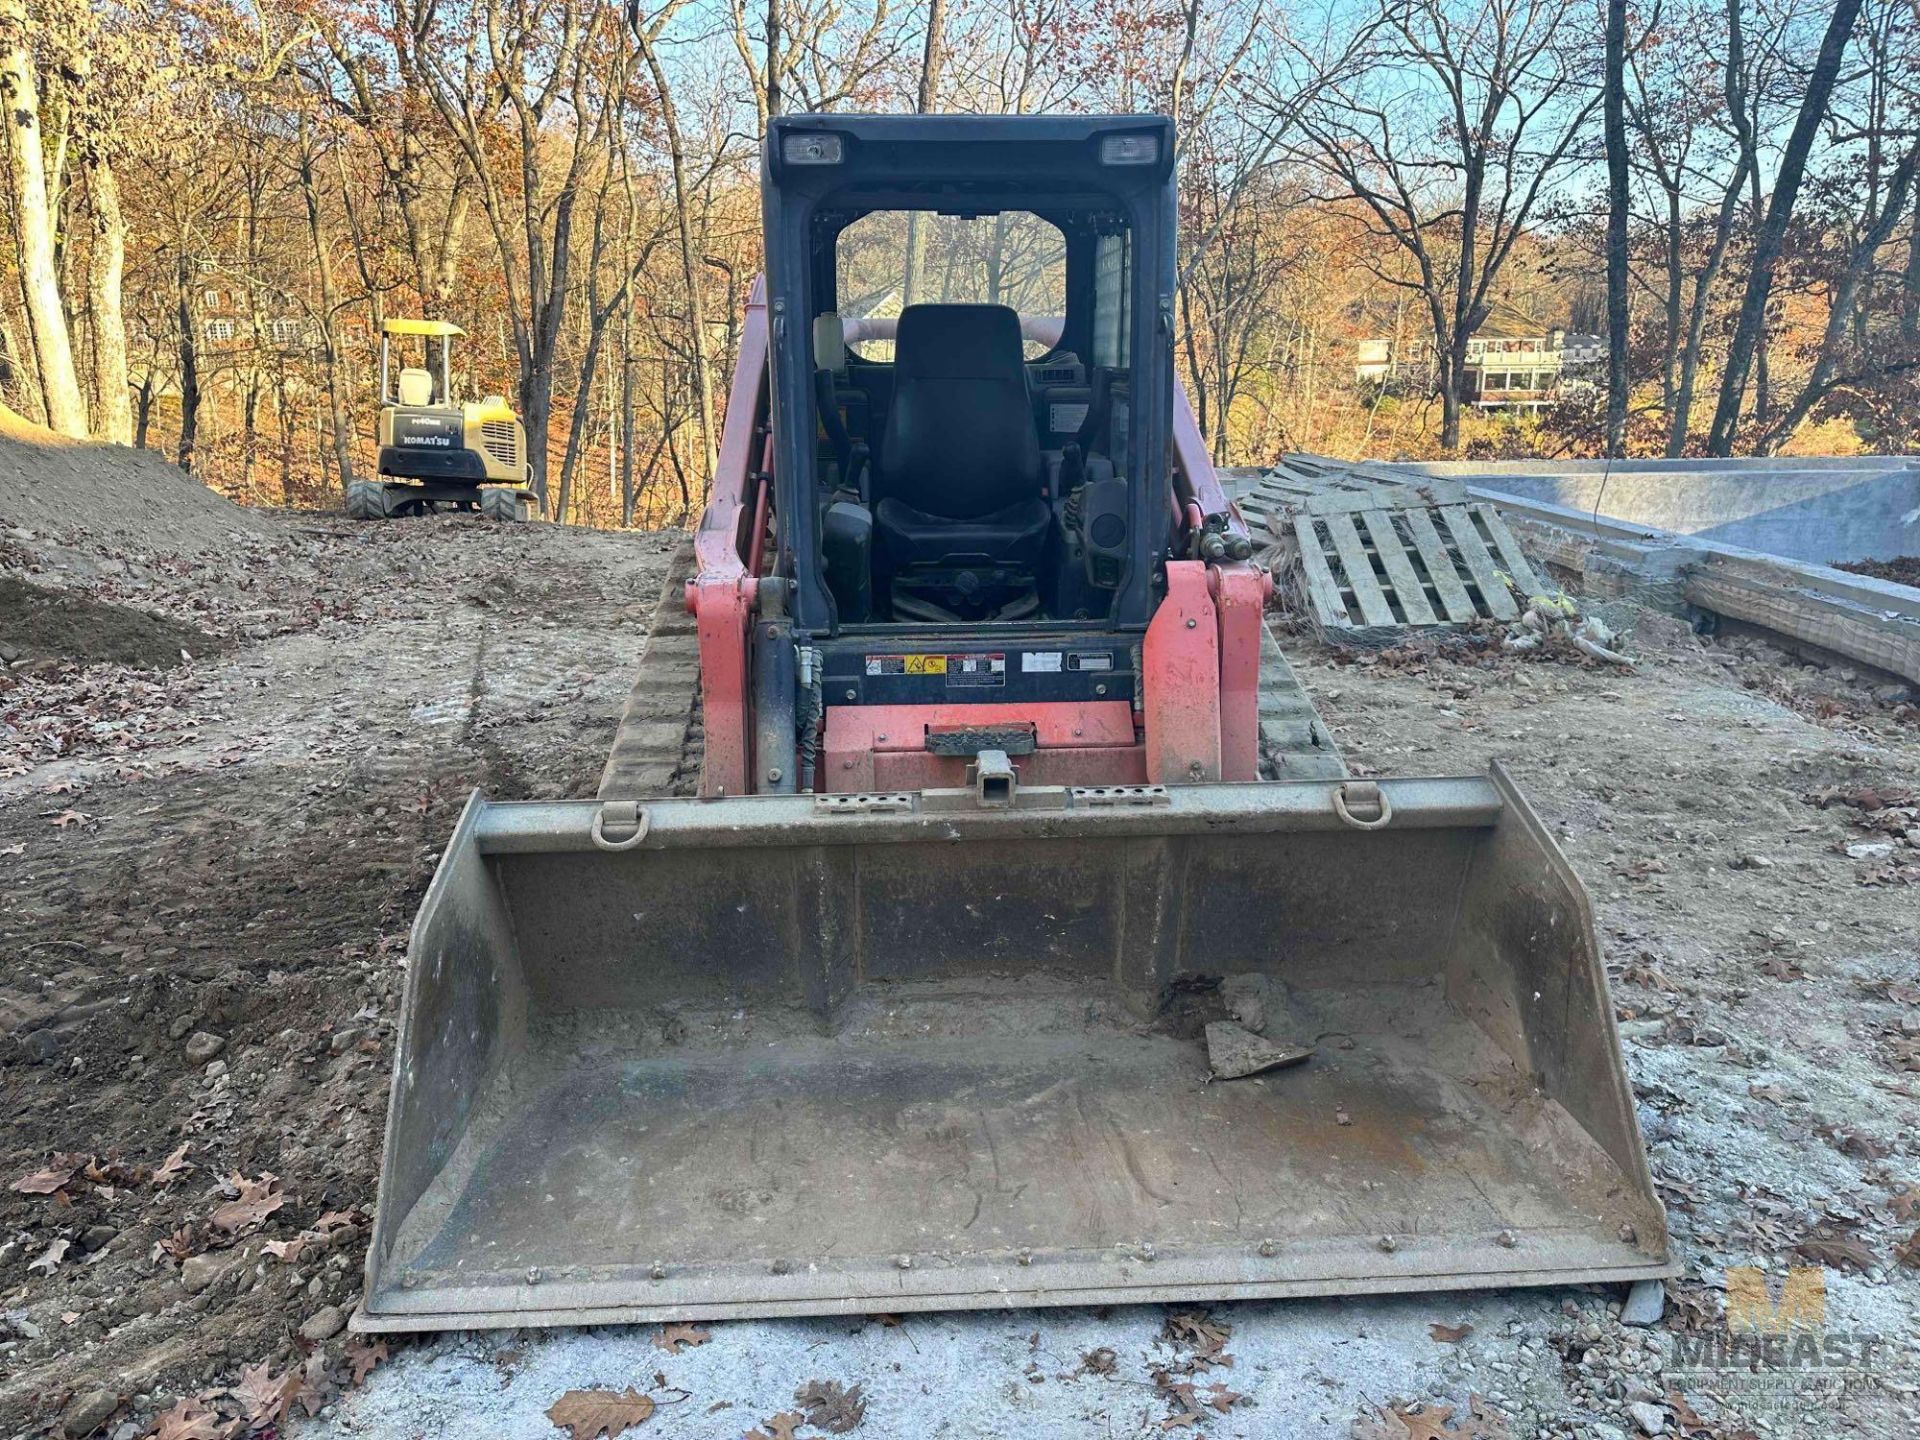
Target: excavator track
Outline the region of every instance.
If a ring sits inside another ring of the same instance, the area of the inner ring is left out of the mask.
[[[598,785],[598,797],[604,800],[638,800],[665,795],[684,796],[697,792],[704,738],[698,692],[699,669],[696,624],[684,609],[684,588],[694,569],[691,539],[676,549],[651,620],[647,642]],[[1260,698],[1261,778],[1282,780],[1341,778],[1348,774],[1346,763],[1269,628],[1263,632]]]

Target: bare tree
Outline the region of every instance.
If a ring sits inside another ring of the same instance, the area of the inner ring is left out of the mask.
[[[1708,443],[1709,455],[1730,455],[1777,265],[1805,173],[1808,155],[1821,128],[1861,0],[1835,0],[1823,39],[1809,75],[1796,122],[1786,144],[1755,245],[1741,307],[1725,363],[1720,396]]]
[[[1324,86],[1299,115],[1300,155],[1339,187],[1330,198],[1358,201],[1373,233],[1404,252],[1413,262],[1414,278],[1403,280],[1383,268],[1374,272],[1384,284],[1409,287],[1426,306],[1442,404],[1442,445],[1458,448],[1469,340],[1486,320],[1502,268],[1585,134],[1587,122],[1601,98],[1591,46],[1583,38],[1574,0],[1385,0],[1355,76]]]
[[[1626,127],[1627,0],[1606,0],[1603,130],[1608,182],[1606,241],[1607,321],[1609,346],[1606,421],[1606,448],[1609,457],[1622,456],[1629,398],[1629,234],[1630,212],[1628,142]]]
[[[79,437],[87,435],[87,416],[74,359],[58,271],[56,213],[48,181],[50,162],[42,144],[40,86],[25,0],[0,0],[0,104],[5,106],[5,132],[19,280],[37,368],[41,402],[49,426],[62,434]]]

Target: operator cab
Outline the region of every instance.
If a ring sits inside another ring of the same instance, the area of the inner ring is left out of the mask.
[[[1159,288],[1138,270],[1143,229],[1154,257],[1166,255],[1165,121],[1128,116],[1108,135],[1031,120],[1033,140],[988,159],[977,144],[886,142],[885,121],[820,116],[783,119],[770,139],[770,162],[782,181],[770,217],[805,235],[805,314],[789,336],[807,345],[811,445],[803,461],[817,519],[817,555],[832,626],[1053,622],[1110,625],[1146,611],[1150,558],[1165,553],[1173,525],[1163,416],[1141,417],[1135,408],[1137,331],[1168,352],[1141,374],[1148,390],[1171,389],[1171,344],[1137,322],[1142,294]],[[825,130],[831,126],[833,162],[804,159]],[[1159,444],[1137,449],[1146,418],[1160,421]],[[941,132],[920,117],[915,137]],[[951,117],[956,142],[971,119]],[[1153,465],[1132,464],[1135,452],[1157,456]]]

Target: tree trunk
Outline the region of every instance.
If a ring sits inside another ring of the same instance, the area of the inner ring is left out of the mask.
[[[134,428],[132,444],[136,448],[146,449],[152,413],[152,403],[154,396],[154,385],[150,368],[143,377],[136,391],[134,409]]]
[[[95,433],[98,438],[125,445],[133,442],[133,422],[129,391],[129,371],[122,300],[126,230],[115,173],[105,155],[94,155],[87,164],[87,188],[94,233],[88,274],[88,304],[92,322],[95,394]]]
[[[25,0],[0,0],[0,105],[5,105],[17,255],[21,287],[48,425],[61,434],[80,438],[87,435],[87,419],[59,285],[56,228],[42,145],[35,63],[30,46]]]
[[[335,325],[338,301],[330,248],[327,241],[309,134],[303,121],[299,136],[299,174],[320,299],[318,320],[328,411],[329,439],[340,491],[343,498],[354,481],[350,414],[342,390]]]
[[[1606,421],[1606,448],[1608,457],[1623,457],[1628,400],[1628,252],[1629,162],[1625,120],[1625,63],[1627,16],[1626,0],[1607,0],[1605,31],[1605,58],[1603,126],[1608,182],[1608,216],[1605,240],[1608,336],[1609,341]]]
[[[1839,69],[1861,0],[1833,0],[1833,8],[1794,126],[1783,152],[1774,189],[1758,236],[1738,320],[1729,349],[1720,396],[1708,444],[1709,455],[1730,457],[1756,346],[1762,331],[1773,278],[1804,174],[1808,155],[1825,117]]]
[[[176,452],[176,464],[184,471],[192,474],[195,458],[200,402],[197,319],[193,296],[195,269],[192,257],[181,254],[176,265],[176,317],[181,407],[181,425]]]
[[[682,274],[687,293],[687,310],[693,361],[693,380],[705,462],[704,481],[710,482],[717,468],[717,440],[712,375],[698,267],[693,243],[684,146],[670,87],[651,39],[636,29],[635,34],[659,97],[662,126],[668,141]]]
[[[1667,190],[1668,209],[1666,231],[1666,282],[1662,366],[1662,404],[1670,419],[1675,405],[1684,291],[1684,217],[1680,190],[1675,186]]]
[[[1770,452],[1789,439],[1816,404],[1832,389],[1851,318],[1856,310],[1860,293],[1873,268],[1875,257],[1890,238],[1907,202],[1920,161],[1920,148],[1908,150],[1892,175],[1884,208],[1855,246],[1847,268],[1830,304],[1828,318],[1815,364],[1798,396],[1766,437],[1766,447]]]
[[[923,49],[922,65],[916,103],[917,114],[933,114],[937,107],[939,76],[944,63],[945,51],[944,23],[945,0],[931,0]],[[908,215],[905,259],[902,294],[902,307],[914,303],[920,250],[921,212],[911,211]]]
[[[1441,446],[1450,454],[1458,451],[1460,443],[1462,400],[1461,394],[1466,368],[1466,340],[1456,334],[1441,356],[1439,386],[1442,403]]]

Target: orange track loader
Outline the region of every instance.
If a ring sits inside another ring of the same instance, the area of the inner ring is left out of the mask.
[[[362,1329],[389,1330],[1333,1294],[1640,1279],[1671,1273],[1585,892],[1509,777],[1349,779],[1262,625],[1268,586],[1175,382],[1173,129],[1160,117],[817,117],[773,121],[763,163],[768,276],[747,310],[712,501],[700,522],[685,599],[697,637],[699,712],[630,710],[620,744],[653,733],[668,761],[704,742],[696,797],[608,781],[597,801],[468,804],[415,924]],[[1303,1063],[1225,1078],[1209,1043],[1225,1035]],[[661,622],[648,666],[686,639]]]

